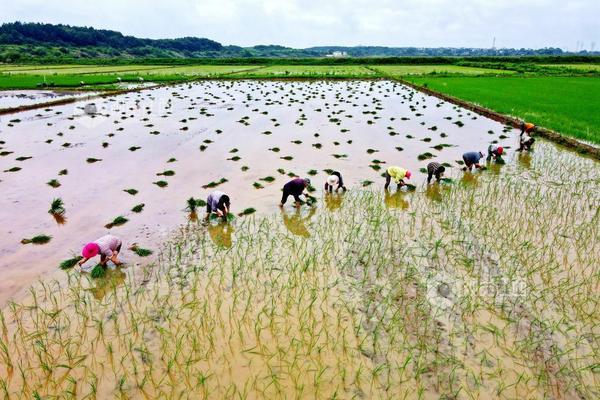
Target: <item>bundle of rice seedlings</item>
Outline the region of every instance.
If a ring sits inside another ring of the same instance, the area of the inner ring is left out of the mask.
[[[135,244],[130,247],[130,250],[140,257],[145,257],[149,256],[154,253],[151,250],[139,247],[137,244]]]
[[[52,238],[52,236],[47,235],[43,234],[41,234],[35,236],[31,238],[22,239],[21,242],[23,244],[35,244],[40,245],[48,243]]]
[[[252,214],[256,212],[256,209],[255,209],[251,207],[243,210],[242,212],[238,213],[238,216],[246,216]]]
[[[65,212],[64,204],[61,198],[55,198],[52,202],[49,210],[48,213],[52,215],[63,215]]]
[[[59,264],[59,268],[63,270],[69,269],[75,266],[79,261],[83,259],[83,257],[81,256],[77,256],[63,261]]]
[[[131,188],[129,189],[124,189],[124,193],[125,192],[131,195],[136,195],[138,192],[138,190]]]
[[[101,265],[102,264],[97,264],[91,271],[90,276],[95,279],[103,277],[106,275],[106,268]]]
[[[105,226],[107,229],[111,229],[113,227],[122,225],[129,221],[128,220],[128,219],[122,216],[119,216],[115,218],[114,217],[113,221],[105,225]]]
[[[145,204],[143,203],[135,206],[130,210],[133,212],[138,213],[142,212],[142,211],[145,206]]]

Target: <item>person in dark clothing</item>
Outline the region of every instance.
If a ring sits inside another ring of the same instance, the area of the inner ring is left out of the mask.
[[[206,218],[208,220],[211,214],[215,214],[219,217],[226,219],[231,207],[230,200],[229,196],[224,193],[220,191],[213,191],[208,195],[206,202],[207,204],[206,209],[207,213]]]
[[[294,197],[297,208],[303,203],[299,196],[303,195],[308,198],[308,194],[304,193],[304,191],[310,184],[310,180],[307,178],[295,178],[290,181],[284,185],[282,197],[280,207],[283,207],[287,200],[290,195]]]
[[[335,171],[331,173],[331,174],[327,179],[325,185],[325,191],[331,192],[335,189],[336,193],[341,188],[344,192],[348,189],[344,186],[343,179],[339,171]]]
[[[473,152],[475,151],[471,152],[464,153],[462,157],[465,164],[464,171],[468,170],[471,171],[473,166],[477,169],[481,169],[481,164],[480,166],[479,162],[484,156],[485,155],[481,152]]]
[[[427,182],[429,185],[433,176],[437,177],[435,178],[438,183],[441,179],[445,171],[445,167],[439,163],[435,162],[430,162],[427,166],[427,171],[428,175]]]

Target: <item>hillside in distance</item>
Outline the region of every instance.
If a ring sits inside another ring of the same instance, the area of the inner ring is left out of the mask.
[[[0,25],[0,61],[5,63],[34,61],[102,59],[120,58],[133,59],[163,58],[168,59],[205,58],[287,58],[348,57],[463,57],[486,56],[557,56],[568,54],[557,48],[531,49],[509,49],[451,48],[444,47],[436,48],[365,46],[322,46],[299,49],[276,45],[259,45],[248,47],[225,45],[207,38],[189,37],[170,39],[147,39],[124,35],[120,32],[90,27],[78,27],[60,24],[29,23],[15,22]],[[576,54],[585,55],[589,53],[582,52]]]

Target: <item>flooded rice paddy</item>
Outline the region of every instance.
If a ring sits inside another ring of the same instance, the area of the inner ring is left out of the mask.
[[[86,91],[87,92],[67,91],[39,90],[10,90],[6,91],[0,91],[0,110],[5,109],[41,104],[61,99],[87,97],[98,93]]]
[[[36,394],[145,398],[190,396],[296,398],[335,397],[348,398],[597,397],[598,300],[600,173],[598,163],[540,140],[533,153],[516,154],[517,131],[389,81],[207,81],[112,97],[95,103],[96,113],[85,112],[85,103],[17,114],[1,123],[0,220],[4,221],[0,244],[1,301],[17,298],[3,313],[1,389],[18,397]],[[82,244],[108,232],[156,252],[149,260],[124,251],[127,268],[111,270],[107,278],[94,280],[76,270],[56,272],[59,262],[80,251]],[[190,221],[185,202],[189,197],[204,198],[215,187],[231,195],[233,212],[255,207],[258,215],[206,226]],[[282,185],[295,175],[312,178],[319,200],[316,208],[278,208]],[[493,164],[485,171],[464,174],[458,161],[466,150],[485,150],[492,141],[507,148],[506,164]],[[383,194],[381,173],[391,164],[412,170],[415,192],[395,191]],[[423,169],[429,161],[447,162],[453,183],[425,187]],[[342,195],[321,195],[326,169],[340,170],[350,191]],[[53,198],[64,200],[64,222],[47,213]],[[46,245],[21,244],[21,240],[40,234],[53,236]],[[110,230],[104,226],[120,215],[129,221]],[[17,294],[43,274],[50,275],[27,293]],[[141,212],[130,211],[143,203]]]
[[[127,217],[128,222],[109,231],[129,242],[155,247],[175,228],[186,221],[186,199],[193,197],[204,199],[212,189],[202,187],[226,178],[218,188],[231,195],[234,212],[251,207],[266,215],[276,212],[283,184],[293,175],[310,177],[320,190],[328,168],[341,171],[349,187],[383,183],[381,176],[387,165],[400,165],[414,172],[413,182],[422,183],[426,176],[418,171],[433,159],[461,167],[455,163],[466,150],[485,150],[489,142],[495,140],[509,147],[515,144],[514,132],[504,132],[501,125],[390,82],[237,82],[215,81],[150,90],[101,100],[95,103],[95,115],[86,112],[84,103],[22,113],[4,118],[1,125],[0,180],[3,195],[0,201],[0,217],[5,223],[0,241],[1,271],[5,278],[0,288],[2,302],[45,272],[53,271],[61,260],[80,250],[83,244],[107,232],[105,225],[118,216]],[[64,223],[58,223],[47,212],[54,198],[62,198],[66,210]],[[20,240],[39,234],[51,235],[53,240],[42,246],[23,246]],[[145,204],[142,213],[131,212],[133,206]],[[431,155],[432,159],[418,160],[420,154]],[[172,170],[173,176],[157,175]],[[137,190],[135,195],[128,194],[127,189]],[[160,181],[168,183],[165,187],[157,186]]]

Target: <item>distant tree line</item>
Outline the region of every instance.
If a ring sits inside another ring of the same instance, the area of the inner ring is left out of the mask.
[[[189,62],[262,64],[279,63],[284,59],[289,63],[320,64],[360,64],[366,62],[387,64],[410,63],[456,63],[463,59],[474,61],[489,62],[489,57],[498,62],[513,62],[515,57],[532,60],[541,56],[547,62],[554,58],[566,63],[565,57],[574,57],[570,62],[590,62],[590,56],[600,56],[600,52],[567,53],[558,48],[528,49],[435,48],[366,46],[347,47],[339,46],[323,46],[298,49],[276,45],[259,45],[251,47],[227,46],[206,38],[187,37],[175,39],[145,39],[127,36],[115,31],[65,25],[14,22],[0,25],[0,62],[6,63],[23,62],[45,63],[60,62],[128,62],[140,62],[185,63]],[[335,53],[347,55],[345,57],[328,57]],[[486,59],[477,60],[478,56]]]

